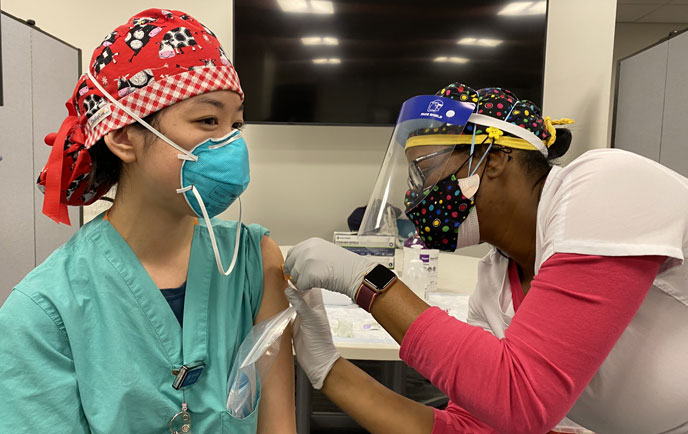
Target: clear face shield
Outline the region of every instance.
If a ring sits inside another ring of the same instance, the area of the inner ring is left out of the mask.
[[[474,109],[474,105],[439,96],[421,95],[407,100],[403,104],[372,194],[367,206],[359,231],[359,236],[364,243],[366,236],[381,235],[392,235],[407,238],[424,224],[436,225],[438,230],[445,228],[444,221],[433,205],[421,207],[433,193],[437,193],[437,183],[452,175],[448,171],[457,170],[467,157],[454,152],[460,135]],[[416,218],[409,220],[410,209],[421,214],[425,223]]]

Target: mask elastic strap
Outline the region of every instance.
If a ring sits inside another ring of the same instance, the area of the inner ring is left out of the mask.
[[[494,143],[494,139],[488,147],[487,150],[483,156],[480,161],[476,166],[475,170],[471,174],[471,164],[475,143],[476,132],[477,128],[477,124],[474,124],[472,140],[471,147],[471,152],[469,157],[469,161],[468,170],[469,176],[471,176],[475,173],[485,157],[487,153]],[[517,100],[513,105],[511,109],[508,114],[504,120],[506,122],[510,117],[517,104],[521,100]]]
[[[477,126],[478,125],[474,124],[473,129],[472,139],[471,143],[471,147],[469,155],[468,171],[470,174],[471,168],[473,155],[475,147],[475,143]]]
[[[207,227],[215,257],[217,266],[220,273],[226,276],[232,273],[236,263],[240,242],[241,230],[242,210],[241,197],[238,198],[240,207],[239,218],[237,225],[235,244],[233,256],[229,268],[225,271],[221,261],[219,251],[211,222],[201,197],[194,185],[190,187],[190,188],[197,200],[202,212]]]
[[[488,146],[486,150],[480,160],[476,165],[473,171],[471,172],[469,167],[469,177],[475,174],[482,163],[488,154],[490,150],[494,143],[493,139],[490,144]]]
[[[103,95],[112,103],[119,108],[136,121],[158,137],[183,154],[178,155],[178,159],[197,162],[198,157],[179,146],[135,114],[129,109],[117,100],[101,86],[96,79],[92,76],[90,72],[86,72],[86,74],[90,80]]]
[[[477,128],[477,124],[474,124],[473,127],[472,139],[471,143],[471,147],[469,156],[468,171],[470,174],[471,168],[473,155],[475,144],[476,134]],[[478,113],[479,104],[476,104],[474,108],[473,113],[474,114]]]
[[[516,107],[516,106],[520,101],[521,100],[517,100],[512,106],[512,107],[508,114],[504,120],[506,123],[510,117],[512,113]]]
[[[478,168],[484,159],[494,143],[493,139],[491,143],[488,147],[486,151],[477,165],[473,173],[471,173],[470,164],[470,162],[468,170],[469,176],[471,176],[476,173]],[[506,123],[510,117],[517,104],[520,100],[513,104],[511,109],[508,114],[504,120]],[[475,134],[476,128],[474,127],[473,140],[473,144],[475,141]],[[471,148],[471,152],[472,154],[473,147]]]

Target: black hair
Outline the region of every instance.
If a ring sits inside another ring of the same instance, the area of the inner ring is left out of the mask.
[[[572,135],[569,129],[563,128],[557,129],[556,141],[548,148],[548,156],[546,157],[540,152],[536,150],[524,150],[514,149],[521,163],[529,174],[539,182],[543,178],[548,174],[553,165],[553,161],[564,155],[569,149],[572,139]]]
[[[107,186],[108,190],[118,183],[121,174],[122,166],[122,161],[115,155],[111,151],[105,143],[104,139],[102,136],[89,150],[89,152],[93,166],[92,176],[94,185],[100,185]],[[143,130],[146,134],[144,143],[144,147],[148,147],[154,140],[156,136],[136,121],[131,127]],[[142,119],[157,130],[159,126],[159,112],[155,112]]]

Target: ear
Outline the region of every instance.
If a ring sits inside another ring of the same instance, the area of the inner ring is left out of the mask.
[[[136,161],[136,155],[134,142],[132,140],[128,126],[109,132],[104,136],[104,141],[106,145],[114,155],[118,157],[123,163],[131,163]]]
[[[508,162],[511,158],[508,153],[502,152],[495,150],[491,150],[486,159],[486,165],[484,174],[489,178],[496,178],[502,176],[507,167]]]

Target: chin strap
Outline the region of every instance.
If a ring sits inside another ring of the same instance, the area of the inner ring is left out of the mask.
[[[197,200],[202,212],[207,227],[215,257],[217,266],[221,274],[228,276],[233,271],[237,259],[241,233],[242,208],[241,197],[238,198],[240,207],[236,233],[235,243],[233,255],[229,268],[225,271],[220,257],[219,251],[211,222],[202,199],[195,186],[191,186],[190,188]]]

